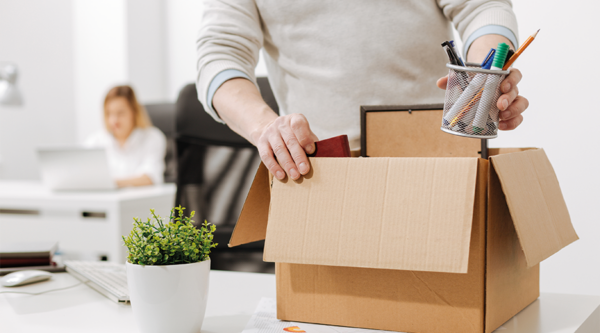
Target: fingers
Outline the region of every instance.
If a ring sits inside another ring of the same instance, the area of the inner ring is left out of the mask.
[[[501,84],[501,90],[503,93],[507,93],[513,88],[515,88],[522,78],[522,74],[521,73],[518,69],[514,68],[512,68],[509,75],[505,78]]]
[[[315,144],[310,139],[310,133],[307,132],[308,127],[308,123],[302,115],[301,120],[294,122],[294,118],[290,119],[290,123],[284,122],[279,129],[284,142],[291,157],[291,160],[289,166],[285,164],[288,160],[286,155],[286,160],[279,160],[281,165],[288,173],[292,179],[296,179],[300,177],[300,174],[304,175],[308,173],[310,169],[308,159],[304,148],[315,150],[310,146]]]
[[[318,140],[314,134],[310,129],[308,122],[304,116],[300,114],[296,115],[291,115],[293,116],[290,120],[290,126],[298,142],[307,154],[311,154],[314,152],[315,148],[314,142]]]
[[[529,105],[529,101],[525,97],[521,96],[517,96],[514,100],[512,104],[504,111],[500,111],[500,117],[499,130],[512,130],[519,126],[522,123],[523,119],[522,113],[527,109]]]
[[[257,144],[261,159],[273,175],[281,180],[284,179],[286,174],[291,178],[295,180],[306,174],[310,171],[310,165],[306,153],[311,153],[315,151],[314,143],[317,139],[316,135],[311,131],[308,122],[304,116],[299,113],[280,117],[266,127],[261,134]]]
[[[286,138],[282,138],[281,133],[277,133],[269,138],[272,150],[276,157],[279,164],[293,180],[298,179],[300,175],[298,168],[290,154],[289,148],[295,152],[291,154],[298,154],[297,143],[295,147],[288,135],[283,134],[287,137]],[[299,150],[303,153],[301,149]]]
[[[518,95],[518,84],[521,80],[522,76],[521,72],[517,69],[513,68],[508,76],[502,81],[500,88],[504,94],[498,99],[497,106],[499,110],[503,111],[507,109],[509,105],[513,102]]]
[[[273,151],[269,143],[265,139],[265,141],[258,144],[257,147],[259,151],[260,158],[267,168],[277,179],[281,180],[285,178],[285,173],[273,155]]]
[[[509,120],[504,121],[500,121],[499,125],[499,129],[502,130],[512,130],[519,126],[522,122],[523,121],[523,117],[524,116],[520,115],[519,116],[512,118]]]
[[[441,77],[443,78],[438,79],[437,83],[436,83],[439,88],[445,90],[447,86],[448,78],[448,76]]]

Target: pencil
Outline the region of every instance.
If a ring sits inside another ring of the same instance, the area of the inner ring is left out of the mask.
[[[535,38],[541,29],[537,29],[539,30],[534,34],[528,37],[526,41],[519,48],[514,54],[506,63],[503,67],[502,70],[507,70],[514,62],[524,51],[531,43]]]
[[[478,102],[483,92],[483,88],[479,90],[479,91],[470,101],[460,112],[452,121],[449,126],[452,127],[469,112],[476,102]]]

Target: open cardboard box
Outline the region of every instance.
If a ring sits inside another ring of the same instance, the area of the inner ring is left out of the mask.
[[[230,242],[232,246],[265,239],[264,260],[276,263],[277,296],[277,318],[285,320],[409,332],[491,332],[539,297],[539,263],[577,239],[554,171],[543,149],[489,149],[489,159],[474,157],[380,157],[358,158],[311,158],[312,172],[297,181],[273,179],[262,164],[258,170]],[[408,117],[407,113],[389,112],[377,116],[387,118],[386,124],[396,117]],[[372,132],[375,137],[394,134],[380,129]],[[423,141],[423,147],[436,142],[432,139]],[[438,113],[441,120],[441,110],[426,110]]]

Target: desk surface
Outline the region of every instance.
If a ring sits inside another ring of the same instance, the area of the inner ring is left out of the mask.
[[[0,294],[0,320],[2,332],[22,332],[137,332],[130,305],[116,304],[83,284],[73,288],[35,296],[18,294]],[[261,297],[275,298],[275,276],[270,274],[211,271],[210,290],[206,315],[202,330],[203,333],[229,332],[241,332],[251,317]],[[600,332],[600,296],[567,295],[542,293],[540,298],[496,331],[498,333],[587,333]],[[50,281],[22,287],[17,290],[33,292],[63,287],[79,282],[67,273],[58,273]],[[0,287],[0,292],[10,288]]]
[[[77,200],[116,201],[141,198],[167,194],[174,194],[176,190],[176,185],[169,183],[153,186],[133,187],[114,190],[98,191],[52,191],[43,186],[42,182],[36,181],[24,181],[0,180],[0,201],[5,200],[17,200],[21,199],[32,200],[62,200],[66,201],[73,200]]]

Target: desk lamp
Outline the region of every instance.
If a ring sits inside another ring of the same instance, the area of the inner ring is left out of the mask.
[[[23,102],[21,94],[17,88],[16,83],[18,72],[16,65],[12,64],[5,64],[0,66],[0,105],[19,106],[23,104]]]

